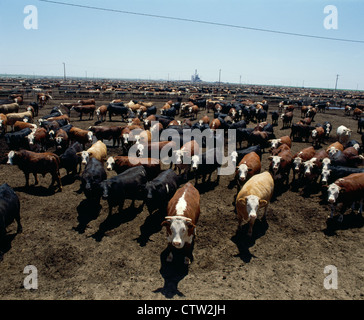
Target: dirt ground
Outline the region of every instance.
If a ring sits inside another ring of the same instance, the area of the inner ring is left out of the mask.
[[[108,210],[107,202],[101,200],[101,208],[91,207],[84,195],[77,193],[81,182],[67,177],[65,170],[61,169],[63,191],[55,193],[48,189],[51,180],[49,175],[40,178],[40,185],[24,189],[25,177],[18,167],[6,164],[7,147],[4,138],[0,138],[0,184],[7,182],[15,190],[20,199],[23,230],[22,234],[16,234],[16,223],[9,225],[4,258],[0,265],[0,299],[18,299],[31,300],[46,299],[67,300],[71,299],[88,300],[98,299],[132,300],[245,300],[249,299],[280,300],[302,299],[307,300],[333,299],[364,300],[364,221],[348,212],[341,224],[335,221],[328,223],[329,208],[320,188],[309,186],[309,193],[304,193],[302,188],[275,189],[275,197],[269,207],[266,224],[257,219],[252,240],[247,238],[245,227],[242,232],[237,232],[237,221],[233,203],[236,189],[231,187],[232,176],[222,176],[218,185],[214,181],[198,187],[201,194],[201,212],[193,254],[194,259],[189,266],[184,266],[181,256],[171,263],[165,262],[167,244],[165,230],[160,227],[164,215],[157,212],[151,216],[140,200],[136,202],[136,208],[129,208],[130,200],[119,213],[115,207],[111,218],[107,218]],[[352,137],[360,142],[360,136],[356,131],[357,121],[340,110],[331,110],[316,115],[315,124],[330,120],[334,127],[331,138],[323,147],[334,141],[336,128],[343,124],[353,129]],[[23,287],[24,269],[28,265],[36,266],[38,273],[38,289],[28,290]],[[324,288],[325,266],[334,265],[338,273],[338,288],[329,290]],[[71,112],[71,124],[87,129],[95,120],[78,121],[78,114]],[[281,130],[281,120],[274,129],[277,137],[290,134],[290,129]],[[65,101],[53,100],[38,115],[48,114],[51,107]],[[303,142],[293,142],[292,148],[294,152],[311,145]],[[262,171],[268,169],[268,153],[263,153]],[[119,148],[108,148],[109,155],[119,154]],[[294,122],[300,118],[299,110],[294,111]],[[277,104],[270,104],[269,111],[276,110]],[[121,124],[116,117],[112,124]],[[116,172],[108,172],[108,177],[114,176]],[[199,118],[207,112],[201,111]],[[97,101],[98,106],[105,102]]]

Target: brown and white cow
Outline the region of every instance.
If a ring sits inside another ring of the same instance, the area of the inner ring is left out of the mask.
[[[85,149],[85,145],[89,143],[92,143],[93,139],[93,132],[76,127],[73,126],[69,131],[68,134],[70,141],[78,142],[82,144]]]
[[[300,177],[302,173],[302,169],[303,163],[313,158],[316,152],[315,151],[314,147],[311,146],[303,149],[295,154],[293,157],[292,166],[293,176],[293,180],[295,180],[296,173]]]
[[[38,153],[26,150],[21,150],[19,151],[10,151],[8,154],[8,159],[7,163],[13,165],[17,165],[19,169],[23,171],[26,181],[26,187],[29,187],[29,174],[32,173],[34,177],[35,181],[35,185],[39,184],[37,175],[38,173],[44,176],[49,172],[52,176],[52,182],[50,186],[51,188],[57,180],[59,191],[62,191],[62,187],[59,170],[60,164],[60,158],[56,154],[47,152],[45,153]]]
[[[0,133],[1,131],[4,135],[7,131],[7,116],[5,114],[1,113],[0,114]]]
[[[261,163],[259,155],[254,152],[249,152],[251,153],[246,154],[239,163],[236,170],[235,177],[236,183],[239,191],[243,184],[247,181],[253,176],[261,172]]]
[[[105,144],[100,140],[96,141],[91,147],[84,151],[77,153],[77,155],[81,156],[82,161],[81,163],[86,165],[88,161],[91,157],[95,158],[101,162],[102,162],[106,161],[107,155],[107,148]]]
[[[325,137],[325,131],[323,127],[316,127],[313,131],[312,129],[311,135],[312,141],[312,145],[316,147],[320,147]]]
[[[266,214],[271,197],[272,198],[274,190],[274,180],[269,172],[265,171],[265,172],[257,174],[251,177],[244,185],[238,194],[236,200],[236,208],[238,220],[238,226],[240,229],[243,223],[249,223],[248,235],[251,236],[252,234],[254,224],[257,217],[258,210],[261,208],[264,208],[264,218],[266,218]]]
[[[333,155],[334,154],[338,151],[343,151],[344,149],[344,148],[343,144],[338,141],[337,141],[333,143],[328,146],[325,151],[327,152],[329,156]]]
[[[149,158],[132,157],[126,156],[115,156],[107,158],[107,170],[110,171],[114,170],[118,174],[122,173],[128,169],[136,166],[143,165],[145,169],[147,174],[148,180],[154,179],[161,171],[161,163],[159,159]]]
[[[186,142],[183,146],[182,146],[180,150],[176,150],[174,153],[174,159],[175,169],[177,168],[179,172],[180,175],[182,171],[183,169],[185,174],[189,172],[191,164],[190,165],[191,159],[191,157],[199,153],[200,148],[198,144],[195,140],[194,140]]]
[[[289,175],[291,168],[293,157],[291,150],[284,150],[275,156],[271,156],[267,158],[270,160],[269,169],[269,171],[272,175],[274,180],[278,182],[284,179],[288,185],[289,179]]]
[[[291,146],[292,142],[290,137],[288,136],[283,136],[280,138],[276,139],[272,139],[268,141],[271,144],[270,149],[271,150],[278,148],[280,145],[284,144],[291,148]]]
[[[351,136],[352,132],[352,130],[343,125],[342,125],[337,128],[337,138],[338,142],[339,142],[344,145],[348,142]]]
[[[362,214],[362,210],[364,195],[364,173],[354,173],[342,178],[338,179],[333,183],[329,185],[327,191],[328,201],[331,206],[331,211],[330,218],[332,218],[335,210],[335,204],[341,203],[343,204],[338,221],[342,223],[343,217],[344,212],[345,214],[346,209],[353,205],[357,202],[360,202],[360,206],[359,213]]]
[[[103,105],[101,106],[96,109],[96,112],[97,120],[102,122],[106,121],[107,107],[106,105]]]
[[[161,226],[165,226],[167,231],[167,238],[169,250],[169,254],[167,258],[167,262],[171,262],[173,258],[172,248],[184,249],[184,256],[185,254],[184,263],[186,264],[190,264],[192,256],[191,247],[196,231],[196,225],[198,221],[200,213],[200,195],[197,189],[188,181],[183,187],[179,188],[168,203],[167,210],[167,215]]]

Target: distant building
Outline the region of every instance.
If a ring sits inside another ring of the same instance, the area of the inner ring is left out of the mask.
[[[199,76],[197,72],[197,70],[195,70],[195,74],[191,76],[191,82],[195,83],[198,82],[202,82],[202,81]]]

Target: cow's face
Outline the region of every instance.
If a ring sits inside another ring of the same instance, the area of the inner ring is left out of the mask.
[[[13,161],[14,159],[15,153],[14,151],[10,151],[8,154],[8,159],[7,164],[13,165]]]
[[[337,153],[339,150],[334,147],[330,147],[328,151],[327,152],[331,158],[335,153]]]
[[[80,154],[82,162],[82,164],[85,164],[86,165],[90,157],[90,154],[86,151],[82,151]]]
[[[181,150],[176,150],[175,153],[175,164],[181,164],[182,162],[183,155],[183,151]]]
[[[328,167],[331,163],[331,160],[328,158],[324,158],[322,161],[322,169],[325,170],[323,169],[328,169]]]
[[[161,224],[167,227],[167,238],[168,242],[172,244],[175,248],[179,249],[183,248],[186,242],[191,243],[193,236],[195,227],[189,218],[185,218],[184,216],[175,216],[171,217],[166,217],[166,220]]]
[[[258,197],[254,195],[250,195],[245,198],[246,203],[246,207],[248,214],[248,219],[250,220],[254,220],[256,219],[258,210],[260,206],[267,204],[267,202],[266,200],[262,200]]]
[[[329,185],[327,191],[328,198],[328,202],[332,204],[335,203],[338,197],[340,192],[340,188],[337,184],[333,183]]]
[[[311,136],[312,134],[312,138],[316,138],[318,133],[316,129],[313,130]]]
[[[109,157],[107,160],[107,170],[111,171],[112,169],[113,171],[113,167],[115,162],[113,157]]]
[[[281,161],[281,157],[279,156],[272,156],[270,157],[271,163],[271,167],[273,171],[274,172],[278,171]]]
[[[129,134],[122,134],[122,136],[124,140],[123,139],[124,143],[124,144],[128,144]]]
[[[34,132],[32,132],[26,137],[28,140],[29,145],[33,145],[34,143],[34,136],[35,138]]]
[[[302,162],[302,159],[300,157],[296,157],[293,161],[293,167],[295,172],[301,171],[300,170]]]
[[[88,138],[88,141],[91,142],[93,141],[93,132],[89,131],[87,134]]]
[[[304,169],[304,174],[307,176],[312,174],[312,171],[315,165],[316,164],[312,161],[310,160],[308,161],[307,161],[303,163]]]
[[[238,177],[241,181],[245,181],[246,180],[249,169],[247,165],[245,164],[241,164],[238,168]]]
[[[330,175],[331,171],[330,169],[323,169],[321,175],[321,182],[325,184],[328,182],[328,179]]]
[[[193,170],[197,170],[198,166],[198,165],[200,162],[200,157],[198,155],[194,155],[193,157],[192,155],[191,162],[191,169]]]
[[[271,147],[269,148],[274,149],[278,147],[281,140],[282,139],[272,139],[271,141],[270,139]]]
[[[231,158],[231,162],[232,160],[233,165],[236,165],[236,163],[238,155],[236,151],[233,151],[230,156]]]
[[[137,157],[143,157],[144,153],[144,145],[139,143],[137,143],[137,149],[136,153]]]

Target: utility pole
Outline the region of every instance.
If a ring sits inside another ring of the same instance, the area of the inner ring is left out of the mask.
[[[335,93],[336,93],[337,87],[337,85],[339,74],[337,74],[336,77],[335,89]]]
[[[65,64],[63,61],[64,73],[64,81],[66,81],[66,73]]]
[[[221,74],[221,69],[219,69],[219,86],[220,88]]]

